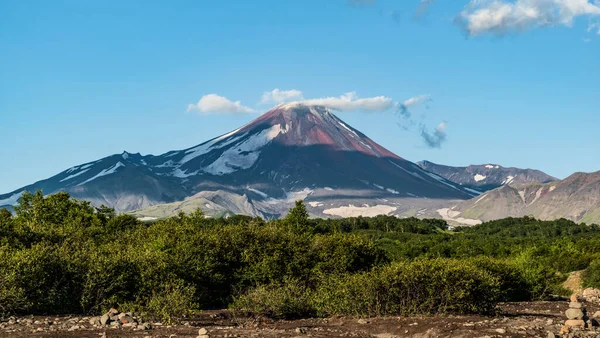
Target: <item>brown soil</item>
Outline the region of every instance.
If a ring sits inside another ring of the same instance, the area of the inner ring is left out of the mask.
[[[207,328],[210,337],[374,337],[381,338],[406,337],[547,337],[549,332],[558,334],[565,320],[564,312],[568,307],[567,301],[531,302],[502,304],[500,312],[495,316],[477,316],[389,317],[364,319],[342,318],[289,320],[273,320],[265,318],[236,318],[227,311],[205,311],[199,317],[177,326],[163,326],[155,324],[153,330],[139,331],[129,328],[93,328],[89,323],[89,317],[58,317],[57,323],[52,325],[40,324],[26,324],[26,319],[44,321],[47,317],[19,317],[19,323],[9,325],[6,321],[0,324],[0,337],[102,337],[104,333],[109,338],[115,337],[133,338],[184,337],[193,338],[197,337],[199,328]],[[582,331],[571,332],[571,337],[600,337],[600,330],[593,328]],[[600,310],[598,305],[584,303],[590,315]],[[67,331],[77,323],[87,328]],[[50,317],[50,321],[55,321],[55,317]]]

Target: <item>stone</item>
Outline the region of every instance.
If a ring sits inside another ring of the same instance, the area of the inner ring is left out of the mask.
[[[547,338],[557,338],[555,334],[551,332],[548,332]]]
[[[142,330],[151,330],[152,328],[152,324],[148,323],[144,323],[139,326]]]
[[[569,304],[569,308],[581,309],[583,307],[582,303],[578,302],[570,302]]]
[[[123,315],[125,316],[118,316],[120,317],[119,320],[122,324],[134,323],[135,322],[134,318],[127,315]]]
[[[359,319],[358,319],[357,323],[359,324],[363,324],[363,325],[368,323],[368,321],[362,318],[361,318]]]
[[[208,330],[205,328],[200,328],[198,332],[198,335],[204,335],[208,334]]]
[[[568,334],[570,330],[569,331],[569,326],[565,325],[563,325],[560,330],[559,335],[563,335]]]
[[[584,298],[591,297],[600,297],[600,289],[588,288],[587,288],[583,290],[582,295]]]
[[[112,308],[106,313],[110,316],[118,315],[119,313],[119,311],[114,308]]]
[[[600,319],[600,311],[598,311],[594,313],[592,317],[595,318]]]
[[[583,319],[584,315],[583,311],[580,309],[569,308],[565,313],[566,317],[570,320],[579,320]]]
[[[583,320],[579,319],[580,320],[575,319],[565,320],[565,326],[572,327],[585,327],[585,323]]]
[[[573,302],[579,302],[578,298],[576,294],[574,294],[570,296],[570,301]]]
[[[89,319],[89,324],[92,325],[96,325],[100,324],[100,318],[98,317],[93,317]]]
[[[107,314],[103,315],[100,319],[100,324],[103,325],[107,325],[110,321],[110,316]]]
[[[499,328],[495,330],[497,333],[501,334],[505,334],[506,332],[506,330],[502,328]]]

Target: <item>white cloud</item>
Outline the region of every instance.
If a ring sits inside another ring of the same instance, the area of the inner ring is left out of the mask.
[[[197,110],[198,111],[205,114],[214,113],[250,113],[254,112],[254,109],[247,107],[242,105],[240,101],[233,102],[222,96],[215,94],[209,94],[203,96],[198,102],[197,104],[189,104],[187,111]]]
[[[599,35],[600,35],[600,22],[593,22],[595,23],[590,23],[587,30],[588,32],[592,32],[596,31],[596,34]]]
[[[390,97],[379,96],[368,98],[358,98],[355,92],[349,92],[337,97],[330,97],[315,99],[308,99],[301,102],[308,105],[317,105],[324,106],[331,109],[341,111],[358,111],[379,112],[388,110],[395,106],[395,102]]]
[[[281,103],[290,101],[295,100],[303,100],[303,95],[301,91],[293,89],[291,90],[281,90],[277,88],[269,92],[264,92],[261,99],[260,103]]]
[[[431,95],[420,95],[411,98],[404,101],[403,104],[406,107],[408,107],[419,104],[423,102],[431,100]]]
[[[458,17],[457,21],[462,24],[468,33],[473,36],[488,33],[500,34],[523,31],[528,29],[546,26],[553,26],[560,25],[571,26],[575,18],[582,16],[600,16],[600,1],[596,0],[592,2],[585,0],[515,0],[511,1],[505,0],[472,0]]]

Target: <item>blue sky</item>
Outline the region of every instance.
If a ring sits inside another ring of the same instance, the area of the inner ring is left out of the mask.
[[[298,89],[306,99],[334,97],[353,91],[361,99],[382,96],[400,104],[413,97],[430,94],[431,100],[410,107],[412,118],[431,132],[444,120],[446,137],[439,149],[426,146],[417,127],[401,128],[406,122],[392,109],[381,111],[340,111],[338,116],[396,154],[413,161],[425,159],[451,165],[497,163],[506,166],[537,168],[562,178],[576,171],[600,171],[599,133],[600,117],[600,13],[586,0],[566,0],[576,7],[540,12],[535,4],[556,0],[501,0],[502,7],[485,4],[469,4],[469,0],[428,0],[429,8],[419,7],[421,0],[389,1],[304,0],[300,1],[54,1],[2,0],[0,8],[0,193],[8,192],[76,165],[126,150],[152,155],[193,146],[248,122],[273,105],[260,103],[264,91]],[[207,94],[216,94],[256,111],[252,113],[236,113],[185,111]]]

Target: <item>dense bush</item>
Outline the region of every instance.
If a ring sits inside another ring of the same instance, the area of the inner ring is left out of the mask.
[[[346,315],[369,316],[450,313],[492,313],[500,295],[500,278],[468,262],[448,259],[434,259],[409,262],[399,262],[368,272],[353,274],[327,275],[314,289],[308,288],[296,279],[280,285],[260,286],[237,299],[232,306],[235,310],[246,312],[253,312],[269,316],[288,317],[317,314],[321,316]]]
[[[585,271],[584,274],[584,287],[600,288],[600,260],[594,260]]]
[[[348,315],[370,316],[392,314],[491,313],[498,302],[541,299],[552,293],[561,292],[559,286],[567,272],[587,268],[586,284],[597,286],[600,282],[600,229],[596,226],[581,225],[565,220],[545,222],[527,218],[501,220],[451,232],[443,220],[400,219],[389,216],[329,220],[311,219],[300,201],[285,219],[270,221],[243,216],[207,220],[200,211],[145,224],[128,215],[117,215],[110,207],[95,208],[88,203],[71,199],[65,192],[45,197],[40,192],[33,194],[25,193],[13,213],[0,209],[0,315],[21,314],[101,313],[111,307],[138,312],[170,321],[203,309],[227,307],[277,317]]]

